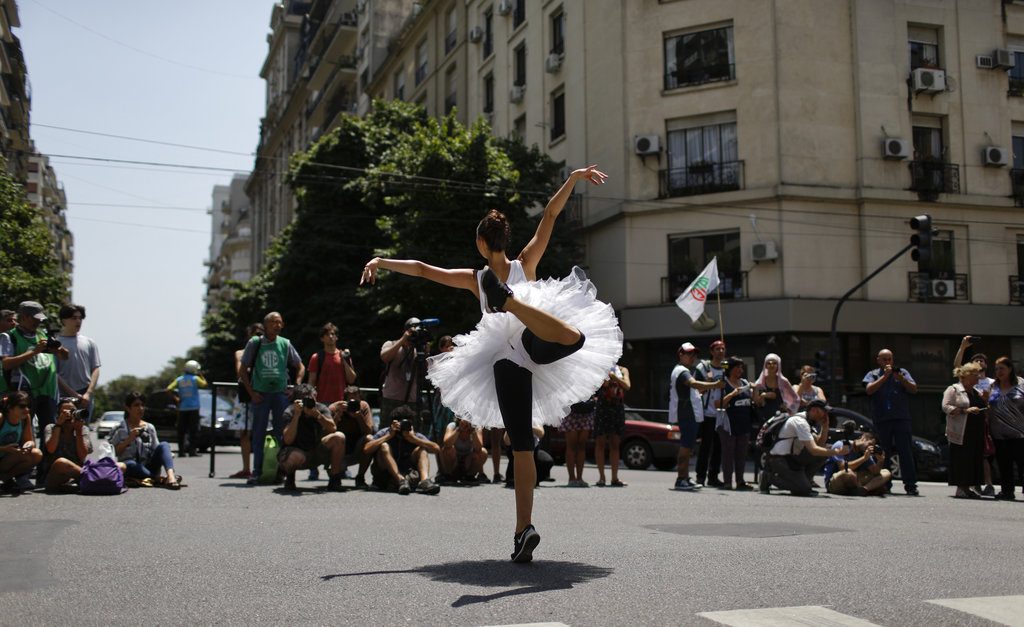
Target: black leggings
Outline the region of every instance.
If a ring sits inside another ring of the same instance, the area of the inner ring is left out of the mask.
[[[495,386],[499,407],[505,428],[514,451],[532,451],[534,447],[534,436],[532,428],[532,374],[530,370],[519,366],[510,360],[504,359],[494,363]],[[539,339],[527,328],[522,335],[522,343],[528,355],[536,364],[548,364],[572,354],[580,349],[586,340],[581,331],[579,340],[571,346],[549,342]]]

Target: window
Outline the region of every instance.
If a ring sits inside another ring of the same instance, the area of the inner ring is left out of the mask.
[[[674,300],[703,270],[712,258],[716,257],[720,281],[718,292],[722,299],[744,298],[743,274],[740,265],[741,259],[740,234],[737,230],[724,232],[693,235],[669,235],[669,267],[667,300]]]
[[[526,141],[526,115],[524,114],[515,119],[513,126],[513,136],[524,142]]]
[[[482,45],[482,52],[484,60],[493,54],[493,9],[488,9],[484,14],[484,33]]]
[[[550,52],[553,54],[564,54],[564,48],[565,44],[564,40],[565,14],[560,7],[551,17],[551,45]]]
[[[955,279],[956,266],[955,261],[954,233],[950,230],[938,230],[932,237],[932,257],[930,271],[931,278],[938,279]]]
[[[565,133],[565,97],[564,86],[553,93],[551,104],[552,108],[551,113],[551,133],[550,137],[551,141],[564,137]]]
[[[1024,235],[1017,235],[1016,241],[1017,261],[1017,267],[1018,277],[1024,277]]]
[[[483,112],[488,114],[494,112],[494,78],[493,73],[488,73],[484,78],[484,87],[483,91],[484,97],[483,108]]]
[[[1012,150],[1013,156],[1012,169],[1020,169],[1024,168],[1024,135],[1018,135],[1015,133],[1012,137]]]
[[[1012,96],[1020,96],[1024,95],[1024,52],[1016,51],[1014,53],[1015,66],[1008,71],[1009,79],[1009,85],[1008,94]]]
[[[930,27],[916,26],[908,26],[908,45],[911,71],[918,68],[936,68],[940,66],[939,62],[938,29]]]
[[[733,45],[733,27],[729,26],[715,29],[677,35],[665,38],[665,75],[664,88],[669,89],[718,81],[735,79],[735,65]]]
[[[514,49],[514,80],[513,85],[518,86],[524,86],[526,82],[526,47],[525,43],[522,43]]]
[[[941,120],[935,118],[934,121],[915,120],[912,132],[915,161],[941,161],[944,156],[943,135],[942,131]]]
[[[708,119],[671,121],[668,125],[667,136],[668,169],[663,172],[663,186],[661,192],[663,197],[691,195],[740,189],[742,181],[742,166],[738,159],[737,128],[733,112],[717,114]]]
[[[427,73],[428,58],[427,45],[427,40],[425,39],[420,42],[416,49],[415,85],[420,85],[426,77]]]
[[[946,150],[944,144],[944,119],[938,117],[914,116],[912,123],[912,133],[914,156],[910,165],[912,177],[910,190],[917,192],[922,200],[933,201],[937,198],[939,193],[959,193],[959,166],[946,162]]]
[[[516,0],[513,17],[513,28],[516,28],[524,22],[526,18],[526,0]]]
[[[455,108],[457,101],[457,88],[456,67],[454,64],[450,66],[445,75],[446,95],[444,105],[444,110],[445,116]]]
[[[445,53],[446,55],[454,49],[457,43],[457,16],[454,5],[446,14],[446,18],[447,30],[445,38]]]
[[[394,98],[398,100],[404,100],[405,94],[405,78],[404,67],[399,69],[400,70],[394,74]]]
[[[366,91],[367,86],[369,81],[369,68],[365,68],[360,74],[359,85],[359,90],[362,92]]]

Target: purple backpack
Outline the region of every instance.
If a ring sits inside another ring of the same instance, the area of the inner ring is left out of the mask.
[[[83,465],[79,483],[79,490],[81,494],[92,495],[113,495],[120,494],[125,491],[124,482],[124,475],[114,459],[110,457],[104,457],[98,460],[87,459]]]

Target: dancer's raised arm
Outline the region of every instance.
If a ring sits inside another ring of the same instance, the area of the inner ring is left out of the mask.
[[[398,260],[375,257],[364,266],[360,281],[360,286],[366,283],[375,284],[377,269],[385,269],[412,276],[422,277],[443,285],[455,288],[467,289],[478,296],[478,288],[473,269],[449,269],[436,267],[416,260]]]
[[[519,258],[523,265],[525,274],[529,280],[536,280],[536,268],[546,249],[557,217],[561,213],[577,182],[581,180],[587,180],[596,185],[600,185],[608,178],[606,174],[598,170],[596,165],[591,165],[586,168],[574,170],[561,187],[549,201],[534,236],[521,252]]]

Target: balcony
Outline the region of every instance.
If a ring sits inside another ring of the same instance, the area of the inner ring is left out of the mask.
[[[1019,275],[1011,275],[1008,277],[1009,289],[1009,302],[1012,304],[1024,304],[1024,283]]]
[[[912,180],[910,190],[918,193],[920,199],[926,201],[933,201],[938,199],[939,194],[944,193],[949,194],[960,193],[959,176],[959,165],[934,161],[913,161],[909,163]]]
[[[664,89],[669,90],[722,81],[735,80],[735,64],[718,64],[698,67],[694,67],[671,71],[666,73],[664,79]]]
[[[743,161],[733,161],[731,162],[714,162],[694,163],[685,168],[667,169],[659,171],[660,181],[659,197],[663,198],[696,195],[738,190],[743,188]]]
[[[748,298],[747,285],[747,271],[726,272],[719,270],[720,283],[715,292],[708,296],[708,300],[719,298],[723,300],[739,300]],[[661,300],[662,304],[674,303],[676,299],[693,281],[697,275],[681,274],[676,274],[661,278]]]
[[[1024,169],[1011,169],[1009,173],[1011,178],[1012,196],[1017,207],[1024,207]]]
[[[952,301],[965,302],[969,300],[969,284],[967,274],[943,273],[933,276],[927,273],[908,272],[908,301],[915,302],[935,302]]]
[[[1009,79],[1008,90],[1007,95],[1011,97],[1020,97],[1024,96],[1024,79],[1011,76]]]

